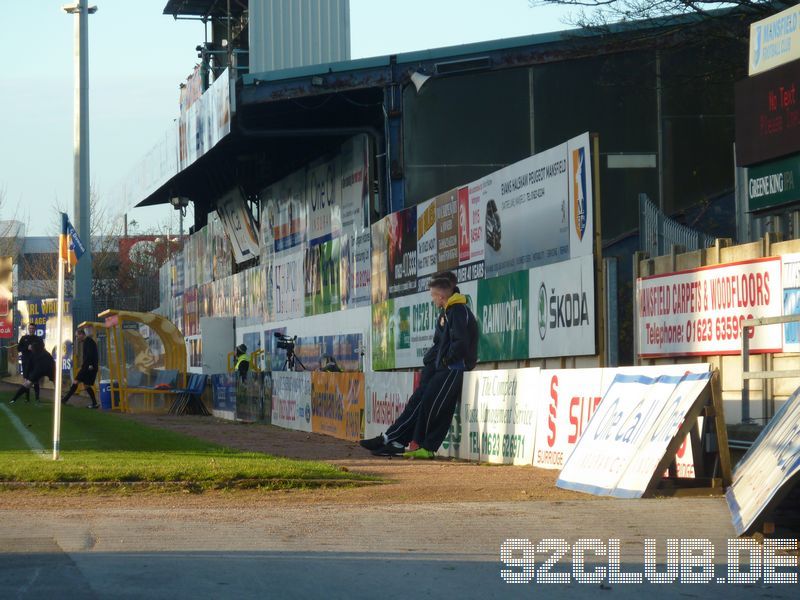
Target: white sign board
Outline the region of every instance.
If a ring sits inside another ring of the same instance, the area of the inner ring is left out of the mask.
[[[635,308],[637,321],[639,355],[644,357],[737,354],[741,353],[741,324],[744,319],[780,316],[782,311],[781,284],[781,257],[770,257],[723,265],[718,265],[638,279],[636,286]],[[756,352],[781,352],[781,325],[756,327],[750,340],[750,350]]]
[[[365,423],[364,438],[372,438],[386,431],[395,421],[405,408],[409,398],[413,392],[415,375],[413,372],[369,372],[365,374],[366,384],[365,413]]]
[[[707,373],[710,367],[706,362],[693,364],[648,366],[637,367],[547,370],[540,371],[539,382],[532,392],[538,399],[537,425],[533,458],[533,466],[548,469],[562,469],[617,374],[655,376],[664,375],[680,376],[686,373]],[[678,477],[694,477],[694,463],[690,444],[685,444],[675,457]]]
[[[797,23],[800,18],[800,6],[793,6],[781,12],[762,20],[751,24],[750,28],[749,63],[749,75],[754,75],[800,58],[800,30]]]
[[[781,256],[782,263],[783,309],[783,316],[800,314],[800,254],[794,254],[786,254]],[[783,323],[783,352],[800,352],[800,322]]]
[[[797,390],[778,411],[763,430],[748,452],[738,464],[733,474],[733,482],[726,492],[726,496],[737,535],[742,535],[749,531],[762,513],[781,492],[795,480],[800,472],[800,437],[797,433],[800,429],[800,390]]]
[[[272,376],[272,408],[271,423],[276,426],[294,430],[311,432],[311,372],[291,372],[273,371]]]
[[[241,263],[259,256],[260,251],[257,231],[252,216],[238,187],[232,189],[217,201],[216,209],[230,242],[235,261]]]
[[[273,287],[271,291],[273,298],[272,306],[275,317],[275,321],[279,321],[297,318],[304,316],[304,255],[301,251],[283,252],[275,255],[273,265]]]
[[[595,338],[596,316],[593,254],[579,258],[529,270],[529,297],[531,301],[531,314],[529,320],[529,334],[530,356],[536,358],[562,356],[593,355],[596,351]]]
[[[464,459],[495,463],[531,465],[536,423],[536,396],[529,391],[535,389],[539,374],[539,368],[510,370],[474,371],[465,373],[459,415],[454,419],[459,445],[452,444],[447,448],[443,446],[439,453]]]
[[[657,468],[687,415],[710,380],[711,373],[699,373],[680,376],[662,376],[655,378],[638,375],[617,375],[562,470],[557,481],[557,487],[590,493],[626,498],[637,498],[643,495],[654,478],[663,476]]]

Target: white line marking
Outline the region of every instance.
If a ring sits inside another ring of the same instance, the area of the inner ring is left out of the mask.
[[[0,409],[5,412],[11,422],[34,454],[39,454],[44,457],[45,450],[38,440],[35,435],[32,434],[13,411],[5,404],[0,404]]]

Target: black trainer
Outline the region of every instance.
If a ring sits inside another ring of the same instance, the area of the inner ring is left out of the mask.
[[[396,446],[392,443],[390,443],[370,452],[376,456],[401,456],[405,452],[405,448],[401,446],[400,447]]]
[[[358,442],[360,446],[370,451],[378,449],[385,445],[385,442],[382,434],[373,438],[363,439]]]

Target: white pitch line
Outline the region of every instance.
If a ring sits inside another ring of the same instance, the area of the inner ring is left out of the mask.
[[[36,437],[25,426],[15,413],[5,404],[0,404],[0,409],[5,412],[11,422],[34,454],[38,454],[44,457],[45,450]]]

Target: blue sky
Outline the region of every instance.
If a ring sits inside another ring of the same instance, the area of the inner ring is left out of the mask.
[[[6,193],[0,217],[4,219],[16,218],[27,223],[28,235],[54,235],[57,219],[50,217],[57,205],[72,214],[73,196],[73,17],[60,10],[66,0],[0,0],[3,11],[0,28],[4,65],[0,89],[0,189]],[[94,0],[99,10],[89,17],[90,163],[92,186],[103,200],[178,115],[178,85],[189,75],[197,59],[194,47],[205,38],[202,23],[176,20],[161,14],[167,0]],[[351,22],[351,57],[358,58],[566,29],[563,10],[530,8],[527,0],[350,0]],[[129,216],[147,229],[160,225],[177,230],[177,219],[169,206],[136,210]]]

